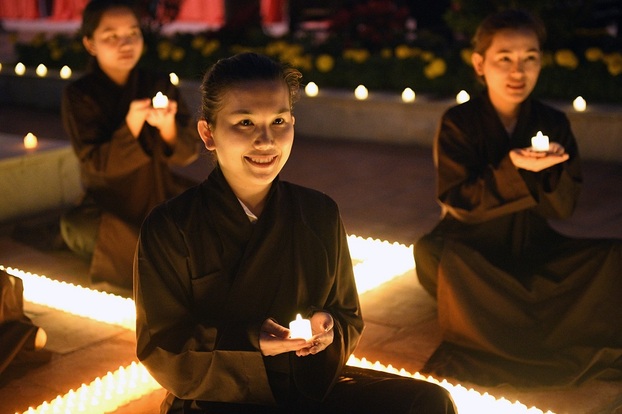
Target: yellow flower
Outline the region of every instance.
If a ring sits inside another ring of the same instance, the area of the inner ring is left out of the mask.
[[[442,76],[446,73],[446,64],[444,60],[440,58],[433,58],[424,68],[424,73],[425,77],[429,79],[433,79]]]
[[[217,40],[213,39],[205,44],[202,49],[201,52],[202,55],[207,57],[217,50],[218,50],[220,46],[220,42]]]
[[[158,56],[160,60],[168,60],[170,57],[172,50],[173,47],[171,43],[167,41],[162,41],[158,43],[157,48],[158,52]]]
[[[171,54],[171,59],[176,62],[182,61],[185,56],[185,50],[181,47],[177,46],[172,49]]]
[[[290,61],[289,59],[288,61],[291,65],[304,71],[309,71],[312,69],[313,65],[312,60],[312,56],[310,55],[301,56],[297,55],[299,56],[293,56]]]
[[[265,53],[268,55],[275,56],[281,53],[286,49],[288,45],[286,41],[280,40],[272,42],[271,42],[265,46]]]
[[[604,55],[601,49],[596,47],[589,47],[585,52],[585,59],[591,62],[595,62],[602,59]]]
[[[406,45],[398,45],[395,49],[395,57],[401,60],[406,59],[412,57],[412,53],[411,48]]]
[[[346,49],[343,53],[343,58],[352,60],[357,63],[363,63],[369,58],[370,54],[368,50],[364,49]]]
[[[197,35],[192,39],[191,46],[193,49],[200,50],[202,49],[207,41],[205,37],[201,35]]]
[[[334,63],[335,65],[334,59],[331,55],[327,54],[324,54],[320,55],[316,58],[315,65],[318,70],[319,71],[323,73],[330,72],[334,67]]]
[[[611,75],[614,76],[620,75],[622,72],[622,54],[618,52],[605,55],[603,59],[605,61],[608,70]]]
[[[50,55],[51,59],[55,61],[58,61],[62,58],[63,54],[63,50],[57,47],[55,47],[50,50]]]
[[[32,46],[39,47],[46,43],[46,38],[44,33],[38,33],[32,38],[31,42]]]
[[[392,58],[392,50],[389,48],[383,48],[380,53],[382,58],[384,59],[388,59]]]
[[[425,51],[421,53],[421,58],[426,62],[432,62],[435,57],[434,53],[433,53],[429,51]]]
[[[463,62],[469,66],[473,65],[472,64],[471,58],[473,53],[473,50],[469,48],[464,48],[460,51],[460,55],[463,61]]]
[[[554,60],[553,55],[549,52],[544,52],[542,55],[541,62],[541,66],[544,67],[553,65]]]
[[[557,65],[570,69],[576,69],[579,63],[578,59],[572,51],[568,49],[561,49],[555,52],[554,58]]]

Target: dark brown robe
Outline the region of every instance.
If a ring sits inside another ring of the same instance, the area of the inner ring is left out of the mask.
[[[95,65],[94,69],[65,88],[62,103],[62,116],[64,124],[80,163],[82,184],[85,190],[85,204],[94,203],[102,212],[90,273],[93,280],[104,280],[131,288],[132,276],[132,262],[140,225],[150,210],[159,203],[183,191],[194,183],[172,171],[171,167],[186,165],[195,159],[200,148],[200,142],[194,120],[180,96],[178,89],[171,84],[167,76],[137,69],[133,70],[125,87],[117,85]],[[125,121],[131,100],[153,97],[159,90],[179,104],[176,118],[178,135],[175,147],[171,149],[160,136],[157,129],[145,123],[137,140],[133,137]]]
[[[440,223],[414,245],[417,272],[422,284],[438,299],[438,313],[444,341],[427,363],[425,370],[439,376],[456,378],[490,385],[508,382],[518,386],[561,385],[576,383],[595,376],[620,375],[622,366],[622,277],[622,241],[616,240],[572,239],[557,232],[547,223],[548,218],[568,218],[575,208],[581,183],[580,161],[577,146],[565,114],[530,98],[522,104],[516,127],[511,136],[507,133],[487,96],[483,95],[449,110],[443,116],[434,146],[439,201],[443,214]],[[539,130],[563,146],[570,157],[568,161],[537,173],[515,168],[508,156],[509,149],[530,147],[530,140]]]
[[[40,328],[33,324],[30,318],[24,314],[23,289],[23,280],[11,275],[0,269],[0,379],[7,368],[14,362],[35,362],[39,363],[50,361],[51,353],[44,349],[37,350],[35,346],[35,340],[37,332]]]
[[[328,393],[358,342],[363,326],[346,236],[336,204],[325,194],[277,180],[273,183],[263,212],[256,223],[251,223],[217,166],[205,182],[154,209],[144,223],[141,231],[135,264],[135,298],[137,309],[137,355],[157,381],[178,399],[268,405],[286,400],[293,387],[307,398],[321,399]],[[259,348],[259,331],[264,319],[271,317],[284,327],[300,313],[307,317],[315,310],[324,310],[333,316],[335,323],[335,340],[324,352],[301,358],[292,353],[263,357]]]

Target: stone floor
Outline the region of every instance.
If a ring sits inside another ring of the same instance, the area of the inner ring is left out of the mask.
[[[430,149],[412,146],[298,137],[290,160],[283,173],[283,178],[324,191],[338,201],[348,233],[409,244],[432,227],[440,212],[434,200],[434,175]],[[106,373],[137,360],[134,353],[135,338],[132,332],[27,303],[28,314],[48,332],[52,361],[38,366],[14,367],[0,377],[0,414],[22,412]],[[409,272],[380,287],[360,295],[367,327],[356,356],[417,372],[440,341],[435,304],[418,285],[414,272]],[[86,263],[55,243],[55,212],[4,224],[0,228],[0,264],[87,285]],[[622,165],[613,163],[589,162],[584,164],[585,188],[574,218],[568,222],[555,224],[564,232],[579,236],[603,236],[622,237]],[[484,388],[468,384],[479,391],[558,413],[599,414],[622,413],[622,383],[589,382],[580,387],[554,390],[517,390],[510,387]],[[17,133],[38,128],[46,136],[65,137],[56,114],[25,111],[3,106],[0,110],[0,128],[1,132]],[[155,413],[163,394],[161,390],[119,409],[116,413]],[[201,160],[186,171],[196,177],[205,176],[209,170],[207,161]],[[130,293],[116,290],[122,296]]]

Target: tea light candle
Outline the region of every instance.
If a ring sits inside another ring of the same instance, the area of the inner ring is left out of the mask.
[[[311,327],[311,323],[309,319],[303,319],[300,314],[297,313],[296,320],[290,322],[289,326],[290,332],[290,338],[301,338],[307,340],[313,336]]]
[[[464,103],[470,100],[470,95],[465,90],[461,90],[456,96],[456,101],[459,105],[460,104]]]
[[[161,92],[159,90],[156,95],[152,98],[152,102],[153,108],[155,108],[162,109],[167,107],[168,105],[168,97]]]
[[[64,65],[61,69],[59,73],[61,78],[63,79],[67,79],[71,77],[72,73],[72,70],[66,65]]]
[[[319,89],[318,85],[314,82],[309,82],[305,87],[305,94],[310,97],[316,97],[319,93]]]
[[[177,74],[173,72],[172,71],[169,75],[169,79],[171,83],[172,84],[176,86],[179,85],[180,80]]]
[[[21,76],[25,74],[26,70],[26,68],[24,64],[20,62],[18,62],[15,66],[15,73],[19,76]]]
[[[38,146],[38,142],[37,137],[33,134],[29,132],[24,138],[23,140],[24,146],[26,149],[33,149],[37,147]]]
[[[410,103],[414,102],[416,98],[416,94],[415,93],[411,88],[407,87],[402,93],[401,98],[402,96],[402,101],[406,103]]]
[[[586,110],[586,104],[587,106],[585,99],[580,96],[578,96],[573,102],[573,108],[578,112],[582,112]]]
[[[367,99],[368,95],[368,91],[366,87],[363,85],[358,85],[354,92],[356,99],[360,100],[364,100]]]
[[[545,152],[549,150],[549,137],[545,135],[543,135],[541,131],[537,131],[537,135],[531,138],[532,148],[535,151],[541,152]]]
[[[36,69],[35,71],[36,75],[40,77],[44,77],[47,75],[48,71],[47,67],[43,64],[39,64]]]

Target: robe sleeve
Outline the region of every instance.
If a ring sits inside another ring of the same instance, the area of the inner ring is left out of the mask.
[[[177,101],[178,107],[176,115],[177,139],[169,158],[169,164],[177,166],[185,166],[197,159],[201,146],[201,142],[198,135],[195,119],[179,92],[178,88],[173,88],[174,93],[173,96]]]
[[[80,162],[83,177],[87,179],[87,183],[101,181],[109,177],[113,178],[126,176],[150,162],[150,158],[143,150],[138,140],[134,138],[125,122],[118,125],[109,125],[110,121],[96,98],[85,93],[81,89],[69,85],[64,91],[62,101],[62,116],[64,125]]]
[[[568,161],[539,172],[532,172],[517,169],[510,160],[508,147],[499,146],[498,162],[490,156],[490,143],[484,141],[492,138],[482,135],[493,133],[484,126],[481,131],[476,127],[468,127],[469,123],[482,122],[478,119],[467,119],[448,112],[443,116],[435,142],[434,150],[438,176],[438,199],[444,212],[463,222],[470,223],[479,223],[527,209],[533,208],[536,213],[546,218],[565,218],[570,216],[574,210],[580,189],[581,176],[578,152],[575,140],[566,117],[555,112],[545,121],[547,125],[546,130],[550,130],[557,141],[563,145],[570,157]]]
[[[332,386],[342,371],[348,359],[355,349],[360,339],[364,327],[347,239],[347,235],[335,204],[331,203],[334,208],[331,213],[319,213],[323,218],[318,227],[322,225],[326,226],[326,234],[330,234],[330,240],[327,251],[333,255],[334,282],[331,287],[324,305],[320,310],[330,313],[334,320],[334,336],[333,343],[320,353],[302,358],[294,357],[293,361],[296,384],[309,398],[322,399],[330,392]],[[327,218],[334,217],[333,221]]]
[[[174,147],[170,148],[159,135],[156,128],[144,125],[140,135],[146,134],[145,130],[150,129],[147,133],[153,135],[155,143],[162,149],[154,149],[150,155],[143,148],[139,140],[132,135],[125,121],[124,113],[118,125],[111,125],[112,120],[97,98],[70,84],[64,91],[62,99],[62,119],[80,163],[83,176],[90,183],[102,184],[108,179],[113,179],[130,175],[150,163],[152,157],[162,157],[164,161],[172,165],[184,166],[195,160],[199,154],[200,144],[192,116],[176,88],[170,90],[171,99],[178,99],[178,110],[176,117],[177,140]]]
[[[136,254],[134,277],[134,292],[137,314],[137,355],[152,375],[162,386],[180,399],[270,404],[274,402],[261,352],[258,348],[258,337],[260,326],[226,327],[226,339],[220,339],[223,334],[217,323],[210,323],[208,314],[202,321],[197,321],[193,307],[192,283],[190,277],[187,243],[179,229],[164,208],[156,208],[143,224]]]
[[[449,214],[459,220],[469,223],[478,223],[535,206],[536,202],[519,172],[515,167],[506,153],[497,164],[482,157],[476,142],[477,137],[470,136],[447,112],[443,117],[434,144],[434,155],[437,172],[437,185],[438,199],[445,214]]]
[[[570,217],[573,213],[576,207],[581,189],[582,179],[581,162],[577,144],[568,120],[565,116],[561,116],[555,121],[554,139],[562,145],[569,156],[567,161],[537,173],[531,173],[535,177],[538,205],[535,210],[545,218],[557,218],[562,219]]]

